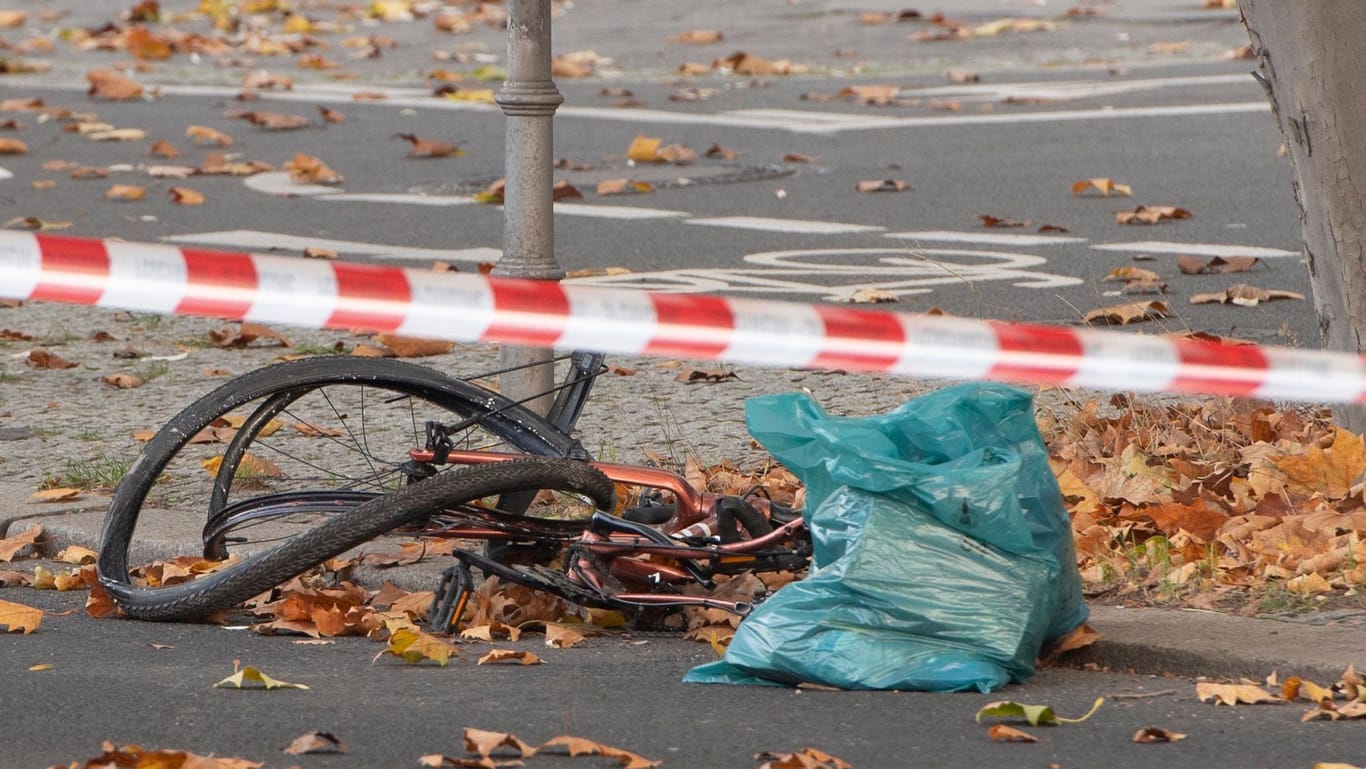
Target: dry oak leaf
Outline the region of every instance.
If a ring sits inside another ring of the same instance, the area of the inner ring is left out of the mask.
[[[523,758],[534,756],[538,749],[512,734],[465,727],[462,734],[465,749],[469,752],[488,758],[494,752],[501,748],[510,748],[516,751]]]
[[[720,42],[724,40],[724,36],[721,31],[709,29],[695,29],[686,31],[673,37],[669,38],[669,42],[684,44],[708,44]]]
[[[1028,227],[1033,223],[1028,220],[1021,220],[985,215],[978,215],[978,217],[983,227],[994,228],[1013,228]]]
[[[173,187],[167,192],[174,204],[188,206],[198,206],[204,203],[206,199],[203,194],[193,189],[182,187]]]
[[[293,347],[292,343],[281,334],[261,324],[250,322],[242,322],[237,330],[228,329],[220,330],[210,330],[209,335],[210,341],[216,346],[222,348],[238,348],[245,347],[258,340],[273,341],[282,347]]]
[[[1215,303],[1231,304],[1247,307],[1253,307],[1263,302],[1286,299],[1299,300],[1305,300],[1305,295],[1296,292],[1277,290],[1270,290],[1246,284],[1236,284],[1219,293],[1202,294],[1192,295],[1188,301],[1192,304]]]
[[[42,526],[33,526],[23,532],[0,540],[0,561],[11,562],[16,555],[27,548],[36,547],[37,540],[43,531]]]
[[[78,364],[40,348],[30,351],[25,361],[29,367],[40,369],[64,369],[75,368]]]
[[[110,187],[104,194],[105,199],[127,201],[134,202],[143,200],[146,194],[146,189],[142,186],[117,184]]]
[[[552,190],[552,201],[557,201],[577,199],[582,199],[584,196],[582,192],[575,187],[567,180],[560,180],[553,185]]]
[[[89,548],[77,545],[73,545],[63,549],[54,556],[54,560],[64,563],[79,565],[87,565],[95,562],[97,558],[97,552]]]
[[[1311,444],[1305,454],[1299,455],[1272,457],[1271,462],[1286,475],[1287,490],[1310,497],[1317,492],[1332,500],[1346,497],[1357,479],[1366,469],[1366,444],[1362,437],[1342,428],[1336,428],[1332,445],[1325,449]]]
[[[516,642],[520,638],[521,630],[517,627],[508,625],[495,620],[490,622],[466,628],[460,634],[461,638],[493,642],[495,636],[502,637],[512,642]]]
[[[1179,270],[1184,274],[1224,274],[1249,271],[1262,260],[1256,257],[1238,256],[1217,256],[1207,261],[1193,256],[1180,255],[1177,261]]]
[[[1127,225],[1147,225],[1182,219],[1192,218],[1192,214],[1188,210],[1173,206],[1147,206],[1141,205],[1131,210],[1116,212],[1115,216],[1117,223]]]
[[[1038,742],[1038,738],[1028,733],[1016,728],[1002,724],[994,724],[988,730],[988,738],[993,741],[1006,742],[1020,742],[1033,743]]]
[[[338,738],[329,732],[321,731],[314,731],[299,736],[292,741],[289,746],[282,749],[285,754],[293,755],[327,753],[347,753],[346,748]]]
[[[1094,178],[1090,179],[1077,181],[1072,184],[1071,191],[1073,196],[1079,196],[1094,192],[1106,197],[1116,195],[1128,197],[1132,195],[1132,190],[1129,185],[1118,183],[1109,178]]]
[[[168,141],[163,139],[155,142],[149,150],[150,155],[162,157],[169,159],[174,159],[179,157],[181,152]]]
[[[113,101],[125,101],[140,98],[144,92],[143,87],[127,77],[109,70],[94,70],[86,73],[86,78],[90,85],[88,95],[98,98]]]
[[[339,185],[344,181],[343,177],[318,158],[301,153],[297,153],[283,168],[289,172],[292,182],[304,184]]]
[[[1186,738],[1186,734],[1180,733],[1158,727],[1148,726],[1137,731],[1132,737],[1132,741],[1136,743],[1166,743],[1175,742]]]
[[[118,389],[133,389],[139,387],[143,384],[143,380],[133,375],[125,373],[114,373],[101,378],[102,382]]]
[[[625,769],[650,769],[661,765],[662,761],[649,759],[623,749],[604,745],[584,738],[568,735],[561,735],[544,742],[537,750],[544,751],[548,748],[558,747],[566,749],[571,757],[586,755],[601,755],[605,757],[617,759]]]
[[[540,664],[544,664],[543,660],[533,652],[520,650],[500,649],[494,649],[477,659],[477,665],[505,663],[515,663],[525,666]]]
[[[393,334],[380,334],[375,337],[376,341],[393,352],[395,356],[402,358],[425,357],[449,353],[454,347],[454,343],[450,341],[417,338],[401,336]]]
[[[26,635],[38,629],[44,614],[42,610],[20,604],[0,600],[0,626],[4,626],[8,632],[19,632]]]
[[[29,502],[47,503],[67,501],[78,498],[81,493],[80,489],[68,487],[55,488],[40,490],[30,495]]]
[[[856,190],[863,193],[892,192],[900,192],[910,189],[909,185],[903,180],[895,179],[882,179],[880,180],[861,180],[856,185]]]
[[[0,138],[0,155],[15,155],[28,153],[28,147],[26,143],[21,140],[12,138]]]
[[[1147,301],[1114,306],[1092,310],[1086,313],[1083,320],[1087,323],[1105,323],[1113,325],[1126,325],[1131,323],[1164,318],[1168,316],[1168,309],[1165,303],[1158,301]]]
[[[1280,697],[1267,692],[1258,686],[1249,684],[1223,684],[1203,682],[1196,684],[1196,691],[1198,699],[1203,702],[1213,698],[1216,705],[1223,704],[1227,705],[1268,703],[1281,704],[1286,701]]]
[[[398,133],[395,137],[409,142],[411,146],[408,155],[412,158],[433,158],[462,157],[466,154],[464,150],[453,144],[425,139],[410,133]]]
[[[226,134],[211,127],[200,125],[189,125],[186,130],[185,135],[200,145],[225,147],[233,145],[233,139]]]
[[[1092,645],[1103,636],[1089,625],[1083,623],[1062,636],[1048,641],[1041,652],[1039,662],[1039,666],[1047,666],[1053,664],[1063,655],[1069,652]]]

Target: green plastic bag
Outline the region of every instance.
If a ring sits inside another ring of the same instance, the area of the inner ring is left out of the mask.
[[[989,690],[1030,678],[1042,642],[1081,625],[1087,616],[1074,557],[1069,519],[1034,419],[1031,397],[1021,389],[979,382],[948,388],[911,400],[890,414],[858,418],[831,417],[804,394],[757,397],[746,404],[750,433],[807,485],[806,521],[815,547],[810,576],[779,591],[742,622],[722,661],[692,669],[683,680],[702,683],[817,683],[849,689]]]

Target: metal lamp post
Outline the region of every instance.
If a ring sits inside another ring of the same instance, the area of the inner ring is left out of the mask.
[[[503,255],[493,273],[510,277],[555,280],[565,277],[554,255],[553,197],[553,115],[563,99],[551,77],[551,23],[550,0],[508,0],[508,77],[494,98],[506,116]],[[515,402],[551,390],[555,378],[551,365],[536,365],[503,374],[501,390]],[[549,362],[553,354],[548,350],[504,345],[501,352],[502,368]],[[527,403],[528,407],[544,415],[552,400],[548,396]]]

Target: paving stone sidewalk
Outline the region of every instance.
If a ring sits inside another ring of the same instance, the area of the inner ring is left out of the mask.
[[[71,543],[97,547],[105,499],[96,493],[58,504],[38,504],[28,499],[46,476],[60,474],[67,464],[98,455],[130,456],[140,450],[134,432],[157,427],[187,403],[233,375],[264,366],[291,349],[268,346],[224,350],[205,343],[209,331],[231,325],[206,319],[136,315],[92,308],[31,304],[0,311],[0,364],[0,536],[43,524],[53,550]],[[579,435],[594,455],[614,461],[640,461],[648,450],[679,461],[691,453],[706,462],[727,459],[742,463],[759,458],[743,425],[743,400],[762,393],[806,391],[835,414],[862,415],[886,410],[943,383],[854,374],[727,367],[735,376],[718,382],[686,384],[675,379],[685,367],[713,368],[711,363],[615,359],[609,362],[635,373],[603,376],[581,421]],[[1125,609],[1094,605],[1091,623],[1104,637],[1079,660],[1117,670],[1171,675],[1260,678],[1272,672],[1332,681],[1352,662],[1366,667],[1365,617],[1359,612],[1309,614],[1275,620],[1153,608]],[[479,345],[421,361],[452,374],[471,374],[496,368],[496,352]],[[432,589],[443,563],[433,562],[360,575],[376,587],[386,579],[408,589]],[[347,333],[282,330],[298,350],[354,345],[358,338]],[[67,369],[33,369],[25,363],[29,351],[40,346],[77,364]],[[119,372],[155,373],[142,387],[122,391],[102,382],[103,376]],[[1050,390],[1043,398],[1045,408],[1064,408],[1078,396]],[[174,527],[200,525],[171,515],[166,525],[171,541]]]

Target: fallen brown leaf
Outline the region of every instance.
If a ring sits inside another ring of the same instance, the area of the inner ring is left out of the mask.
[[[143,87],[127,77],[109,70],[94,70],[86,73],[86,78],[90,85],[88,95],[97,98],[113,101],[126,101],[140,98],[144,92]]]
[[[1246,284],[1237,284],[1226,289],[1222,292],[1216,293],[1191,295],[1188,301],[1192,304],[1215,303],[1233,304],[1246,307],[1252,307],[1266,301],[1282,300],[1286,299],[1297,300],[1304,300],[1305,296],[1296,292],[1264,289]]]
[[[724,40],[724,36],[722,32],[718,30],[708,29],[695,29],[686,31],[669,39],[670,42],[685,44],[710,44],[720,42]]]
[[[320,731],[314,731],[298,736],[288,746],[281,750],[284,754],[294,755],[328,753],[347,753],[346,748],[338,738],[330,732]]]
[[[1141,729],[1133,735],[1132,741],[1136,743],[1166,743],[1175,742],[1186,738],[1186,734],[1180,733],[1157,727],[1149,726]]]
[[[39,348],[31,351],[25,361],[29,367],[39,369],[64,369],[75,368],[78,364],[70,361],[46,350]]]
[[[1164,318],[1168,316],[1168,309],[1165,303],[1158,301],[1146,301],[1095,309],[1086,313],[1083,320],[1087,323],[1095,323],[1102,322],[1113,325],[1126,325],[1131,323]]]
[[[117,184],[112,186],[104,193],[104,198],[112,200],[120,200],[133,202],[143,200],[147,190],[142,186]]]
[[[909,185],[904,180],[894,179],[883,179],[879,180],[865,180],[859,181],[856,185],[856,190],[863,193],[888,192],[898,192],[910,189]]]
[[[1191,218],[1192,214],[1186,209],[1173,206],[1145,206],[1141,205],[1131,210],[1117,212],[1115,216],[1118,223],[1126,225],[1151,225],[1175,220]]]
[[[193,189],[181,187],[172,187],[168,193],[174,204],[185,206],[198,206],[203,204],[206,200],[203,194]]]

